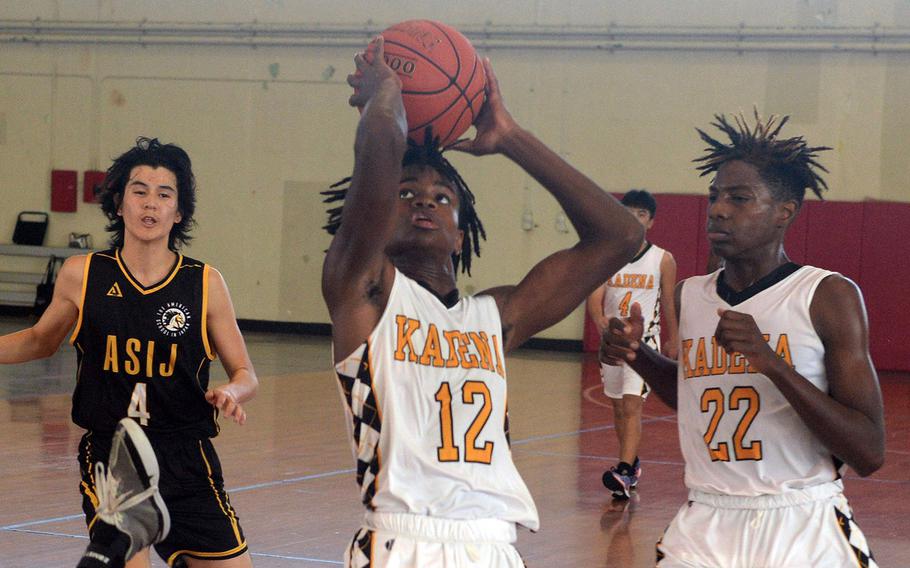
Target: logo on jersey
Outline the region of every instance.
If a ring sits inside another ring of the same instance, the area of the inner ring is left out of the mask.
[[[110,297],[115,297],[122,298],[123,295],[119,286],[119,282],[115,282],[109,290],[106,295]]]
[[[158,309],[156,322],[159,330],[164,335],[172,338],[181,336],[186,332],[189,327],[190,311],[184,305],[178,302],[169,302]]]
[[[654,274],[645,274],[627,273],[621,274],[617,273],[611,278],[607,280],[606,284],[610,287],[641,289],[654,289]]]

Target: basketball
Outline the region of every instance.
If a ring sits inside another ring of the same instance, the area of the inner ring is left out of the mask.
[[[385,61],[399,76],[402,82],[403,101],[407,116],[409,138],[418,143],[424,143],[426,128],[432,128],[432,135],[439,138],[439,143],[443,146],[457,140],[473,123],[484,102],[485,74],[482,62],[468,39],[455,29],[439,22],[428,20],[409,20],[394,25],[383,31]]]

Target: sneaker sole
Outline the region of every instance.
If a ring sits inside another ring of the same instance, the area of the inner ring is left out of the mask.
[[[613,472],[608,470],[603,475],[602,482],[605,487],[612,492],[612,497],[619,499],[626,499],[630,498],[630,489],[625,487],[621,480],[617,479]]]
[[[125,418],[119,422],[119,426],[123,428],[126,436],[140,462],[138,465],[142,468],[149,479],[151,484],[157,486],[159,482],[160,472],[157,459],[147,437],[140,426],[133,419]],[[153,498],[159,515],[162,521],[162,528],[159,541],[164,539],[168,535],[170,527],[169,513],[160,493],[155,492]]]

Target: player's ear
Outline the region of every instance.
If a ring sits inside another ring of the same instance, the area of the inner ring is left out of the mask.
[[[778,207],[777,226],[779,228],[787,228],[794,220],[799,211],[799,205],[796,200],[790,200],[782,201]]]
[[[464,236],[464,230],[458,230],[455,241],[455,245],[453,253],[459,256],[462,250]]]

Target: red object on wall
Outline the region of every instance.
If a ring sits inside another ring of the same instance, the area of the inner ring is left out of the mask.
[[[101,186],[102,188],[106,176],[104,172],[100,171],[86,170],[83,175],[83,202],[90,203],[94,203],[98,201],[97,197],[96,188],[100,192]]]
[[[53,170],[51,173],[51,211],[58,212],[75,212],[77,205],[77,172],[68,170]]]

